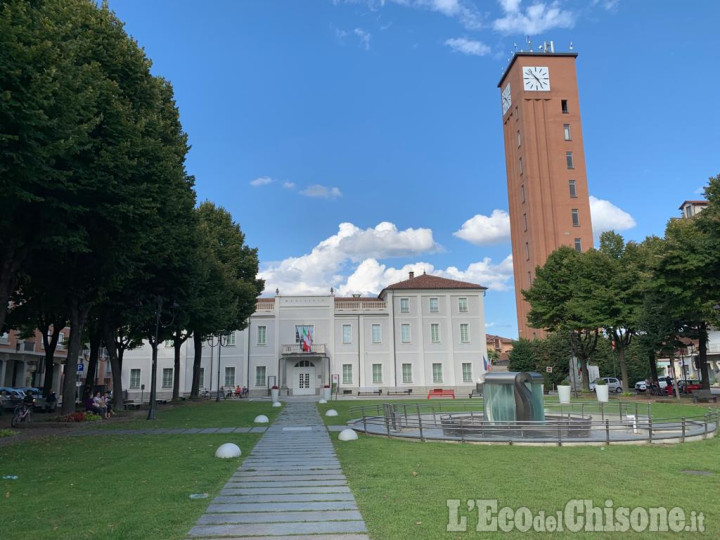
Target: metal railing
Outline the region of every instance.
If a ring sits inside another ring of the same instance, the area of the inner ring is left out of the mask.
[[[472,402],[391,404],[383,403],[350,408],[350,413],[354,420],[353,427],[369,434],[398,438],[412,438],[424,441],[438,440],[462,442],[528,443],[565,444],[609,444],[623,442],[649,443],[660,442],[684,442],[688,439],[705,439],[715,434],[720,423],[720,408],[710,408],[703,414],[671,418],[653,418],[648,407],[632,402],[607,404],[591,402],[568,405],[548,404],[545,408],[546,418],[544,422],[531,421],[511,422],[487,422],[477,399]]]
[[[326,344],[321,344],[313,343],[310,348],[309,352],[304,351],[301,344],[294,344],[282,345],[281,352],[283,354],[325,354],[326,348]]]

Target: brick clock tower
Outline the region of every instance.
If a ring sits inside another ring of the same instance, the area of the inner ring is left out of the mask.
[[[521,290],[530,288],[537,266],[543,266],[549,254],[564,244],[583,252],[593,246],[593,240],[575,65],[576,53],[520,52],[515,54],[499,82],[506,163],[514,276],[519,337],[529,339],[544,337],[544,332],[529,326],[527,320],[529,306],[522,297]]]

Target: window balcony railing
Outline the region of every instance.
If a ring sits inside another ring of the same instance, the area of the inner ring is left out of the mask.
[[[274,310],[274,301],[270,302],[260,302],[256,303],[256,312],[261,312],[261,311],[265,312]]]
[[[384,311],[388,308],[386,302],[382,301],[372,301],[368,302],[352,301],[341,301],[335,303],[335,311]]]
[[[309,352],[304,352],[301,344],[294,344],[282,345],[282,349],[281,351],[283,355],[296,354],[325,354],[326,348],[325,344],[312,343],[311,347]]]

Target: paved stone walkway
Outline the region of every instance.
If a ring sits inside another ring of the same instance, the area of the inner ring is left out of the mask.
[[[237,471],[213,501],[189,533],[189,538],[245,538],[283,540],[368,540],[365,524],[337,460],[326,428],[323,424],[314,403],[287,403],[281,413]]]

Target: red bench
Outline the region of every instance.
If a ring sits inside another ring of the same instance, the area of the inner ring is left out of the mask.
[[[427,395],[427,399],[431,399],[431,397],[452,397],[452,399],[455,399],[455,391],[451,389],[431,389]]]

